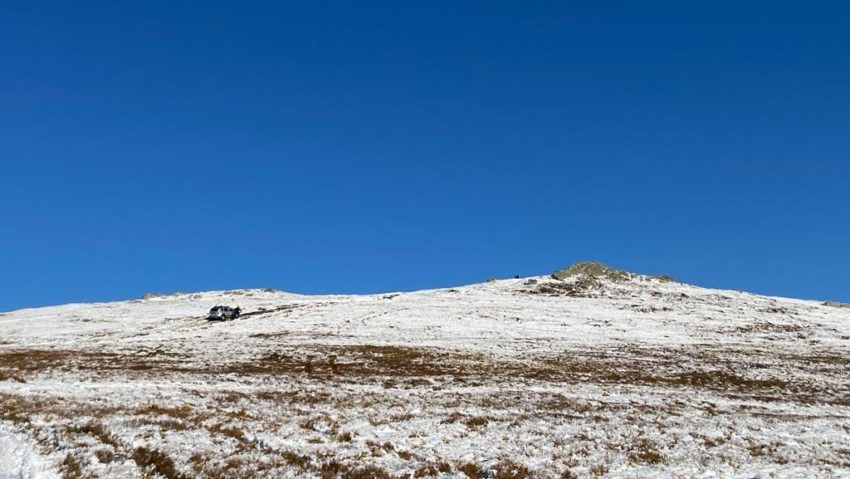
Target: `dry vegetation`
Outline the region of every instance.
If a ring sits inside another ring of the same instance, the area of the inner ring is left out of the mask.
[[[272,430],[289,416],[302,430],[314,433],[317,446],[327,443],[348,444],[374,459],[390,454],[417,465],[411,470],[415,477],[428,477],[452,471],[479,478],[484,466],[473,462],[429,461],[387,442],[361,441],[326,412],[309,412],[316,406],[331,411],[358,410],[387,402],[389,397],[362,395],[355,397],[327,388],[291,387],[283,388],[259,388],[249,391],[214,391],[216,410],[199,409],[189,404],[148,402],[127,410],[106,401],[74,401],[45,396],[0,394],[0,419],[30,431],[47,450],[57,441],[89,449],[100,463],[109,464],[130,458],[148,477],[225,477],[291,468],[325,477],[391,477],[378,466],[358,466],[360,461],[324,460],[321,454],[308,454],[270,449],[250,438],[241,423]],[[785,376],[746,374],[753,359],[731,351],[655,350],[627,350],[563,355],[516,362],[430,349],[390,346],[301,346],[235,364],[224,364],[204,370],[184,364],[182,358],[164,365],[156,374],[202,375],[235,374],[244,379],[266,377],[300,384],[379,385],[384,389],[424,388],[439,391],[446,382],[471,385],[521,381],[530,384],[570,383],[636,387],[645,386],[712,392],[730,397],[749,397],[764,401],[790,401],[850,405],[846,389],[840,391]],[[94,376],[148,377],[150,359],[137,356],[65,350],[31,350],[0,353],[0,370],[5,378],[32,377],[60,372]],[[110,422],[143,428],[163,434],[176,434],[199,430],[239,446],[224,457],[194,456],[183,465],[153,445],[132,448],[108,429]],[[542,396],[538,402],[526,395],[500,395],[454,403],[461,407],[476,404],[487,411],[520,406],[564,418],[604,417],[619,407],[578,403],[562,396]],[[841,375],[850,362],[846,357],[814,356],[782,358],[784,364],[824,375]],[[666,459],[657,445],[645,439],[620,447],[632,464],[662,465]],[[504,420],[497,417],[467,413],[460,408],[439,420],[444,425],[461,425],[471,434]],[[524,464],[506,459],[487,468],[493,478],[523,478],[535,476]],[[60,464],[64,478],[86,477],[89,465],[84,458],[69,453]],[[290,409],[283,417],[262,417],[251,413],[252,403]],[[372,423],[376,425],[417,420],[413,413],[394,413]],[[69,425],[52,433],[34,418],[63,418]],[[251,451],[264,455],[263,463],[248,459]],[[507,424],[519,427],[524,419],[510,416]],[[597,465],[590,474],[604,475],[604,466]],[[444,407],[452,407],[452,400],[443,397]],[[765,453],[754,446],[752,456]],[[668,414],[678,414],[670,404]]]

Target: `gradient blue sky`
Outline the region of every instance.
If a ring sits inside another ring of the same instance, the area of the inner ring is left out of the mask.
[[[846,2],[335,2],[51,2],[3,1],[0,28],[0,310],[67,302],[134,298],[144,293],[270,286],[296,292],[372,292],[456,285],[502,276],[543,274],[579,259],[596,259],[634,271],[669,274],[690,283],[796,297],[850,300],[850,5]]]

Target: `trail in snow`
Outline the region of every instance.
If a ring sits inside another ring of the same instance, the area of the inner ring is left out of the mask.
[[[17,433],[6,427],[0,427],[0,479],[37,479],[59,477],[58,473],[52,468],[46,460],[37,453],[31,442],[27,437]]]

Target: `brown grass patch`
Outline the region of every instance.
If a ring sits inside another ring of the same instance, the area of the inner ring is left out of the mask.
[[[56,349],[28,349],[11,351],[0,353],[0,375],[23,378],[33,375],[52,371],[67,372],[79,372],[95,374],[106,374],[131,371],[136,373],[148,371],[160,374],[164,371],[173,372],[193,372],[193,370],[181,367],[172,354],[163,352],[154,354],[147,350],[143,351],[143,355],[129,354],[121,354],[104,352]]]
[[[531,471],[525,466],[509,460],[502,460],[493,467],[493,475],[494,479],[526,479],[532,477]]]
[[[191,406],[185,405],[171,407],[167,406],[161,406],[157,404],[149,404],[136,408],[133,412],[134,415],[143,417],[137,422],[144,424],[154,426],[164,430],[182,431],[195,427],[201,427],[201,423],[206,416],[197,414]]]
[[[780,324],[764,321],[738,327],[734,329],[734,333],[746,334],[763,333],[767,334],[788,333],[800,333],[804,331],[804,327],[793,324]]]
[[[368,465],[345,471],[340,477],[343,479],[393,479],[393,476],[384,469],[377,466]]]
[[[466,475],[470,479],[478,479],[482,473],[481,468],[478,464],[472,462],[468,462],[457,465],[457,470],[462,473]]]
[[[753,396],[766,397],[774,395],[785,400],[797,401],[821,395],[825,392],[820,386],[792,380],[786,374],[782,377],[748,377],[729,371],[738,366],[736,362],[706,355],[702,357],[686,353],[664,352],[655,354],[646,352],[637,352],[632,356],[602,353],[583,356],[569,356],[541,361],[540,366],[527,367],[525,371],[519,370],[511,372],[521,377],[556,382],[585,382],[674,387],[684,387]],[[721,365],[727,365],[725,369],[714,369]]]
[[[133,451],[132,458],[139,468],[145,472],[152,472],[169,479],[182,479],[185,477],[177,471],[176,465],[170,457],[163,453],[157,450],[144,447],[139,447]]]
[[[334,460],[330,460],[321,464],[319,468],[319,474],[322,479],[336,479],[338,478],[349,469],[344,465],[338,461]]]
[[[69,429],[70,431],[76,434],[85,434],[93,437],[102,443],[111,446],[116,449],[120,449],[121,445],[117,438],[108,432],[102,424],[95,421],[91,421],[81,426],[75,426]]]
[[[486,426],[490,421],[487,417],[479,416],[475,416],[467,419],[464,422],[468,427],[475,428]]]
[[[0,393],[0,420],[5,420],[17,424],[25,424],[29,423],[34,415],[48,410],[59,409],[55,400],[35,396],[31,396],[27,397]]]
[[[270,333],[259,333],[251,334],[247,337],[253,338],[264,339],[270,339],[270,340],[282,338],[290,335],[289,331],[280,331],[282,332]]]
[[[184,431],[192,428],[192,426],[183,421],[176,419],[146,419],[133,421],[134,424],[152,426],[164,431],[166,430],[177,431]]]
[[[191,455],[189,459],[189,463],[196,474],[200,474],[204,467],[208,459],[205,455],[198,452],[196,452]]]
[[[220,434],[224,436],[229,437],[241,442],[245,440],[245,436],[243,431],[236,427],[232,426],[228,426],[221,424],[214,424],[208,428],[208,432]]]
[[[328,416],[323,414],[317,414],[309,417],[300,422],[299,425],[302,429],[319,432],[323,432],[323,430],[327,430],[332,435],[336,435],[338,432],[338,423]]]
[[[462,413],[458,412],[453,412],[443,420],[440,422],[443,424],[453,424],[462,419],[464,416]]]
[[[308,347],[302,347],[298,354],[294,352],[276,352],[264,355],[254,360],[226,366],[221,372],[240,374],[262,374],[283,375],[308,374],[313,377],[328,379],[334,376],[340,376],[344,379],[363,379],[384,376],[416,378],[420,377],[452,375],[457,376],[472,374],[480,360],[478,356],[458,354],[423,348],[396,346],[356,345],[319,345]]]
[[[63,479],[80,479],[83,477],[82,466],[73,454],[68,453],[63,460],[60,468]]]
[[[629,449],[629,460],[635,463],[652,464],[662,464],[666,459],[652,442],[644,439],[631,446]]]
[[[0,381],[12,381],[20,383],[24,383],[26,382],[20,374],[8,371],[0,371]]]
[[[334,398],[330,392],[319,390],[296,390],[286,391],[264,390],[256,393],[255,397],[260,400],[274,402],[290,404],[300,404],[313,405],[331,402]]]
[[[116,355],[105,353],[93,353],[70,350],[45,350],[29,349],[10,351],[0,353],[0,370],[36,373],[52,369],[73,370],[89,368],[93,365],[99,365],[105,362],[108,363],[115,359]]]
[[[148,416],[166,416],[177,419],[188,420],[194,416],[194,411],[192,407],[187,405],[176,406],[172,407],[155,404],[149,404],[137,408],[133,413],[137,415]]]
[[[452,467],[448,462],[440,461],[442,462],[431,463],[420,466],[414,471],[414,478],[436,476],[439,474],[446,474],[452,472]]]
[[[576,280],[571,282],[552,282],[540,283],[531,289],[525,290],[526,293],[546,296],[589,297],[593,296],[592,291],[600,289],[599,282],[591,278],[581,277]]]
[[[290,451],[285,451],[280,454],[282,458],[286,464],[297,467],[303,470],[307,468],[310,463],[310,459],[308,456],[300,455]]]
[[[609,470],[608,466],[604,464],[597,464],[591,467],[590,466],[590,471],[591,475],[598,477],[603,476],[607,474]]]
[[[388,442],[382,444],[374,441],[368,440],[365,443],[370,450],[373,456],[382,456],[390,452],[396,451],[394,445]]]
[[[99,462],[103,464],[108,464],[113,461],[115,456],[111,449],[102,448],[101,449],[97,449],[94,453]]]

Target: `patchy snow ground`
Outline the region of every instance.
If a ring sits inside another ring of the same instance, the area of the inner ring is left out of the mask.
[[[0,313],[0,478],[56,477],[452,477],[773,478],[850,477],[850,309],[839,305],[705,289],[636,275],[623,281],[559,281],[544,277],[500,281],[449,289],[365,296],[301,296],[263,289],[178,295],[116,303],[70,305]],[[238,305],[248,314],[233,322],[207,323],[203,315],[216,304]]]

